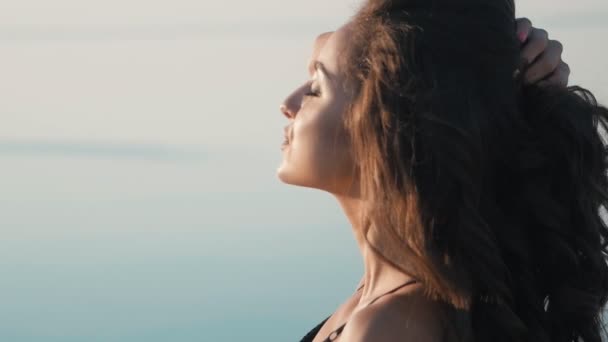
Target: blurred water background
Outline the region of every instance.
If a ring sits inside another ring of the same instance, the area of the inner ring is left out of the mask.
[[[359,2],[352,0],[290,2],[275,0],[217,2],[186,0],[161,1],[125,0],[85,1],[3,0],[0,9],[0,341],[175,341],[295,341],[334,310],[354,289],[362,273],[361,259],[348,223],[330,194],[281,184],[276,177],[285,120],[277,109],[283,98],[306,78],[306,65],[315,35],[339,27],[353,12]],[[564,58],[572,67],[571,82],[591,89],[602,103],[608,104],[608,49],[604,41],[608,33],[608,3],[601,1],[558,2],[539,0],[518,3],[518,16],[526,16],[565,45]]]

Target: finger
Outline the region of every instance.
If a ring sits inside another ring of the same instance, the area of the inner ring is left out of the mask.
[[[544,29],[532,28],[528,40],[524,45],[521,52],[522,57],[526,60],[528,64],[532,63],[547,47],[548,43],[548,33]]]
[[[569,67],[565,62],[561,62],[557,69],[553,72],[550,76],[543,80],[538,82],[538,85],[543,86],[551,85],[551,84],[560,86],[567,87],[570,71]]]
[[[563,49],[563,47],[561,43],[557,41],[552,41],[547,47],[527,69],[524,74],[524,80],[529,83],[534,83],[546,77],[557,69],[561,61],[561,56]]]
[[[559,65],[562,66],[564,75],[564,85],[566,86],[568,85],[569,77],[571,70],[568,64],[564,62],[563,62]]]
[[[526,41],[532,28],[532,24],[530,20],[527,18],[518,18],[517,20],[516,18],[517,28],[516,32],[519,40],[522,44]]]

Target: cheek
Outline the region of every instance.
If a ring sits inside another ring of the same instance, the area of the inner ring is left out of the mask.
[[[338,116],[333,113],[325,111],[311,111],[303,114],[294,124],[293,131],[293,139],[294,147],[301,149],[315,150],[322,149],[327,152],[333,144],[341,145],[342,136],[341,131],[341,123]]]
[[[294,122],[294,131],[293,148],[294,158],[301,158],[300,161],[307,163],[309,167],[316,169],[319,173],[326,174],[330,172],[341,172],[338,170],[351,165],[342,165],[349,160],[350,148],[343,126],[342,117],[334,112],[317,112],[319,115],[311,115],[307,116],[303,115],[300,122]]]
[[[350,191],[354,175],[354,163],[351,157],[351,147],[344,129],[342,116],[337,111],[323,110],[319,108],[310,107],[305,110],[301,111],[293,124],[293,138],[288,149],[284,152],[282,165],[279,171],[279,176],[284,182],[335,192]]]

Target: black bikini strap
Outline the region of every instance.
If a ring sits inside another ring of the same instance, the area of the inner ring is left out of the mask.
[[[411,284],[415,283],[418,281],[415,279],[411,279],[411,280],[398,287],[375,298],[372,301],[365,305],[365,307],[369,306],[370,305],[380,298],[384,296],[392,293],[398,290],[399,289]]]
[[[366,307],[370,305],[378,299],[384,296],[392,293],[403,287],[417,282],[417,280],[416,279],[412,279],[400,286],[396,287],[396,288],[377,297],[367,304],[364,306]],[[329,342],[333,341],[337,338],[344,328],[346,324],[348,321],[344,323],[339,327],[332,332],[330,334],[323,342]]]

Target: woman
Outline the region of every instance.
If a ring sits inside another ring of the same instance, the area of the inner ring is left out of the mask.
[[[384,342],[401,341],[600,341],[600,321],[608,290],[608,270],[605,259],[608,230],[597,211],[607,204],[606,149],[597,128],[606,128],[608,110],[596,104],[592,94],[580,87],[566,87],[568,70],[564,63],[557,67],[562,46],[524,23],[520,30],[534,35],[520,52],[521,37],[517,37],[513,0],[368,0],[353,19],[334,33],[320,36],[310,68],[311,79],[286,98],[281,110],[289,120],[278,177],[285,183],[324,190],[335,196],[350,221],[364,261],[364,275],[356,292],[302,341]],[[549,47],[527,68],[519,54],[530,54],[529,45]]]

